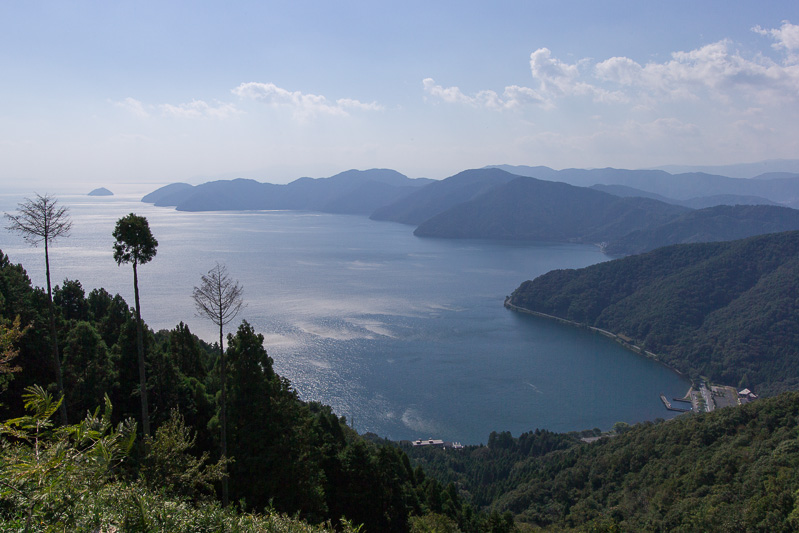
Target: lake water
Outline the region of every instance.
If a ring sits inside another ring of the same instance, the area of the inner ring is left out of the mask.
[[[539,428],[561,431],[611,427],[617,421],[631,422],[671,417],[657,395],[682,396],[690,384],[671,370],[626,350],[605,337],[551,321],[507,311],[502,302],[521,282],[557,268],[577,268],[607,260],[595,247],[580,245],[499,243],[415,238],[411,226],[371,221],[364,217],[295,212],[185,213],[140,203],[140,195],[104,198],[61,196],[61,203],[68,206],[74,223],[71,237],[56,242],[51,254],[53,284],[59,284],[66,278],[80,280],[86,292],[101,286],[133,303],[132,270],[129,264],[118,267],[112,257],[112,232],[117,219],[130,212],[146,216],[159,243],[157,258],[139,269],[143,319],[154,329],[172,328],[182,320],[200,337],[211,342],[218,336],[212,324],[196,316],[190,293],[217,260],[242,284],[247,305],[241,315],[262,334],[277,371],[289,378],[303,399],[323,401],[354,424],[359,432],[371,431],[392,439],[440,438],[472,444],[486,442],[491,430],[519,433]],[[15,262],[24,264],[35,285],[45,286],[43,250],[28,247],[20,238],[0,229],[0,248]],[[21,196],[0,194],[0,212],[14,211]]]

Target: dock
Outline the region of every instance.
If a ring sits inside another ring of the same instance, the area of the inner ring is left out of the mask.
[[[660,397],[663,403],[667,410],[669,410],[679,412],[688,412],[692,410],[693,409],[687,409],[678,407],[674,407],[669,401],[664,394],[660,394]]]

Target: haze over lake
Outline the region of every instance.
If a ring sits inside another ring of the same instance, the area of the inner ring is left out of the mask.
[[[278,372],[290,379],[303,399],[322,401],[353,423],[359,432],[371,431],[390,439],[440,438],[468,443],[485,443],[491,430],[519,433],[537,428],[564,431],[611,426],[618,421],[633,422],[669,416],[657,395],[682,396],[690,384],[663,366],[632,353],[601,336],[534,317],[513,313],[503,308],[503,299],[523,281],[557,268],[578,268],[609,259],[595,247],[584,245],[500,243],[416,238],[410,226],[372,221],[365,217],[287,211],[187,213],[140,203],[137,196],[107,197],[63,196],[59,200],[70,208],[74,224],[71,238],[57,241],[51,255],[53,285],[67,278],[80,280],[86,292],[100,286],[134,304],[131,265],[117,266],[112,257],[112,230],[117,219],[132,211],[147,218],[159,244],[157,257],[139,270],[143,318],[152,329],[174,328],[181,320],[208,342],[217,338],[213,324],[196,316],[190,293],[217,260],[243,285],[247,306],[241,315],[261,333]],[[23,264],[36,286],[44,286],[44,253],[3,230],[0,248],[14,262]],[[0,195],[0,211],[13,212],[22,196]]]

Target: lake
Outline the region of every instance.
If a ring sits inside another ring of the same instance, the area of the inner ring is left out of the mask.
[[[182,321],[209,343],[219,336],[214,325],[196,315],[191,295],[193,287],[218,260],[243,287],[246,305],[241,315],[262,334],[277,371],[288,378],[303,399],[328,403],[360,432],[369,431],[391,439],[439,438],[469,444],[486,443],[490,431],[510,431],[515,435],[538,428],[561,431],[611,427],[617,420],[630,423],[675,416],[664,408],[658,395],[683,396],[690,385],[684,378],[660,364],[637,355],[598,334],[504,309],[503,300],[522,282],[554,269],[583,267],[609,259],[593,246],[423,239],[412,236],[412,226],[372,221],[365,217],[287,211],[186,213],[138,202],[141,195],[108,197],[62,196],[58,200],[68,207],[74,224],[71,237],[57,241],[50,254],[53,284],[78,278],[87,292],[99,286],[134,303],[131,265],[117,266],[112,257],[112,232],[117,219],[131,212],[147,217],[159,244],[157,257],[139,269],[142,316],[152,329],[171,329]],[[45,286],[43,249],[31,248],[3,228],[0,249],[27,270],[35,285]],[[14,211],[22,196],[0,194],[0,212]]]

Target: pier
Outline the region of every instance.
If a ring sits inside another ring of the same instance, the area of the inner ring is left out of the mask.
[[[687,409],[678,407],[674,407],[669,401],[664,394],[660,394],[660,397],[663,403],[667,410],[675,411],[680,412],[688,412],[692,410],[693,409]]]

